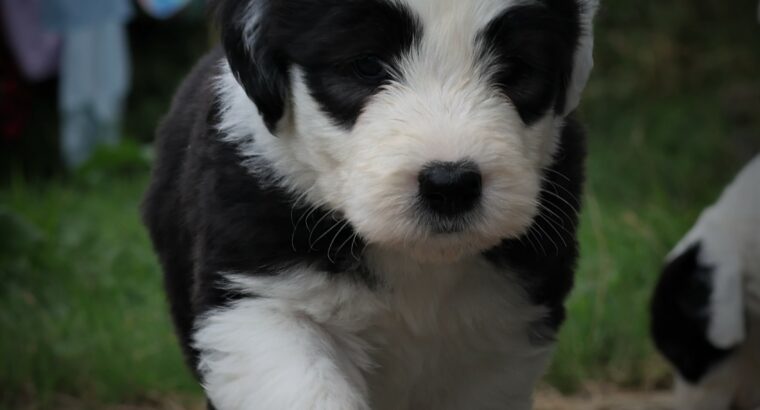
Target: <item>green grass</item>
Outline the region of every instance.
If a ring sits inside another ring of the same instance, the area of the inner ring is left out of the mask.
[[[561,335],[555,361],[546,380],[563,391],[573,391],[590,379],[634,387],[660,387],[669,383],[668,369],[653,350],[648,333],[648,302],[664,256],[688,229],[704,207],[713,201],[743,163],[760,151],[760,86],[756,74],[760,61],[760,26],[738,10],[754,10],[755,3],[743,0],[734,11],[711,4],[679,0],[665,4],[653,1],[611,3],[601,12],[597,34],[597,67],[582,105],[582,117],[589,130],[588,178],[580,234],[582,248],[576,286],[569,302],[569,319]],[[706,18],[713,22],[709,31],[698,23]]]
[[[626,111],[625,102],[587,103],[586,120],[591,125],[587,188],[580,232],[581,254],[576,286],[569,302],[569,319],[562,333],[555,362],[548,380],[565,391],[571,391],[587,380],[604,380],[628,386],[645,387],[661,386],[667,380],[665,368],[654,353],[648,337],[648,302],[664,256],[695,220],[702,208],[712,202],[740,165],[742,157],[727,150],[732,128],[721,118],[716,105],[696,96],[647,102],[646,107],[622,116],[612,114]]]
[[[760,31],[751,18],[755,0],[743,0],[735,8],[718,7],[707,1],[675,0],[665,5],[660,0],[608,1],[597,31],[597,68],[582,106],[582,118],[589,130],[588,176],[580,236],[582,251],[576,286],[569,302],[569,314],[547,381],[566,392],[575,390],[591,379],[635,387],[661,386],[667,382],[667,370],[653,350],[647,333],[647,303],[663,257],[745,161],[760,149],[760,82],[756,77]],[[61,179],[42,181],[16,176],[0,188],[0,410],[31,399],[47,409],[58,394],[81,397],[91,403],[130,401],[166,394],[198,394],[198,389],[184,367],[169,323],[156,261],[138,217],[139,198],[146,185],[148,167],[139,148],[129,145],[96,158],[83,172]],[[704,29],[705,18],[712,22],[709,30]]]
[[[19,180],[0,192],[0,231],[4,239],[0,244],[0,353],[0,408],[14,408],[21,399],[32,397],[43,404],[55,394],[68,394],[99,402],[131,400],[155,393],[192,391],[195,387],[183,366],[171,329],[163,297],[157,265],[144,229],[138,222],[138,201],[147,181],[146,166],[120,167],[119,176],[87,171],[68,181],[53,181],[40,185],[29,185]],[[119,162],[111,156],[111,162]]]

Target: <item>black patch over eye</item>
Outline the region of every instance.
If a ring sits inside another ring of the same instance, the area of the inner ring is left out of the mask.
[[[558,113],[564,109],[565,96],[572,72],[574,55],[580,33],[578,4],[574,1],[562,0],[545,0],[543,4],[518,6],[509,9],[490,23],[480,35],[485,44],[485,53],[495,55],[499,70],[493,79],[494,83],[514,104],[524,123],[530,124],[541,118],[552,106]]]
[[[422,34],[422,26],[413,12],[397,2],[382,0],[308,0],[286,1],[272,1],[271,13],[275,20],[268,20],[272,28],[269,45],[275,47],[286,62],[301,68],[310,93],[336,125],[348,128],[353,126],[369,100],[391,76],[392,64],[413,47]]]
[[[387,79],[388,73],[384,62],[377,57],[371,55],[359,58],[353,61],[351,65],[354,75],[363,80],[369,82],[377,83]]]

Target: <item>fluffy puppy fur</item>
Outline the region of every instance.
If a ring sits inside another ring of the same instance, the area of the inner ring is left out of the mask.
[[[530,409],[533,385],[543,373],[565,313],[563,304],[572,284],[577,251],[576,226],[583,175],[584,139],[572,117],[592,66],[592,22],[597,0],[221,0],[214,2],[223,45],[204,58],[184,82],[158,132],[158,158],[144,206],[144,218],[163,267],[172,312],[181,343],[213,406],[219,409]]]
[[[760,229],[760,155],[747,166],[725,190],[717,202],[705,210],[691,230],[669,255],[652,302],[652,332],[656,345],[677,371],[676,394],[680,410],[755,410],[760,408],[760,392],[757,385],[760,380]]]

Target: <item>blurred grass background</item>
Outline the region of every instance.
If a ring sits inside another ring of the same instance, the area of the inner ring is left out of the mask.
[[[598,18],[596,65],[580,114],[589,131],[588,180],[580,235],[582,254],[575,288],[569,303],[570,313],[546,382],[564,392],[573,393],[589,382],[607,382],[630,388],[659,388],[669,385],[668,370],[655,353],[648,338],[647,303],[663,256],[690,226],[702,208],[711,202],[744,162],[760,151],[760,27],[755,20],[756,0],[721,1],[713,0],[606,0]],[[109,403],[163,402],[165,397],[195,397],[201,393],[183,366],[165,308],[158,267],[136,212],[150,166],[150,150],[145,147],[179,80],[211,42],[202,20],[184,15],[167,23],[139,18],[131,27],[135,77],[122,146],[100,151],[81,171],[63,176],[57,164],[55,102],[51,85],[39,87],[31,134],[0,152],[0,408],[60,408],[64,397],[77,403],[72,408],[101,408]]]

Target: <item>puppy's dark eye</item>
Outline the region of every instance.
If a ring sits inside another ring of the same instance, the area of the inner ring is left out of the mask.
[[[375,56],[365,56],[353,61],[352,66],[354,74],[365,81],[376,82],[384,80],[387,76],[387,72],[385,68],[385,65],[382,60]]]

